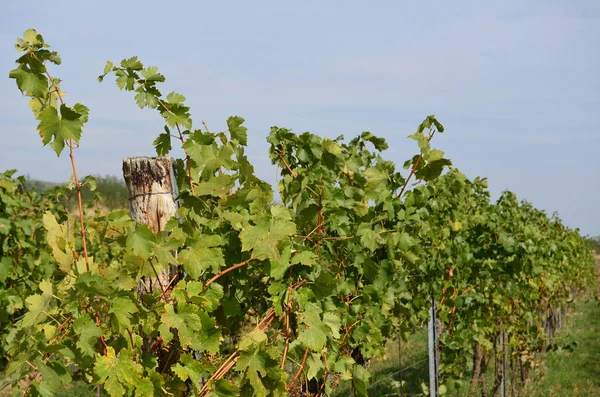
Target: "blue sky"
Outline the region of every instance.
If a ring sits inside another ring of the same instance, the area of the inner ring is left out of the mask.
[[[90,119],[76,154],[81,174],[120,174],[122,157],[153,154],[152,141],[162,130],[160,115],[136,107],[131,93],[120,92],[111,80],[100,85],[96,80],[106,61],[137,55],[147,65],[156,65],[167,78],[163,92],[176,91],[186,95],[197,125],[204,119],[212,130],[224,129],[227,116],[242,115],[249,130],[249,153],[260,177],[274,183],[276,170],[269,162],[265,138],[272,124],[329,136],[343,134],[349,138],[365,130],[387,138],[391,147],[386,156],[400,164],[417,150],[415,143],[406,138],[427,114],[435,114],[448,131],[433,140],[468,177],[488,176],[493,197],[506,188],[548,212],[557,211],[570,227],[579,227],[583,234],[600,235],[600,93],[600,2],[593,0],[556,1],[452,2],[353,1],[159,2],[36,1],[22,2],[4,0],[0,5],[0,68],[5,76],[0,82],[0,170],[15,168],[38,179],[65,181],[71,176],[67,157],[59,158],[47,147],[41,147],[31,113],[8,74],[18,54],[12,46],[25,29],[36,28],[62,57],[64,63],[50,72],[62,79],[67,103],[82,102],[91,109]]]

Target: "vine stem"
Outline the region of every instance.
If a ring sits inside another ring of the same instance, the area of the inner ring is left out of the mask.
[[[128,333],[129,334],[132,351],[134,352],[133,360],[135,363],[139,363],[138,362],[135,351],[135,345],[133,339],[133,335],[132,331],[128,328],[126,329]]]
[[[304,354],[303,358],[297,371],[293,379],[285,390],[289,392],[289,391],[300,375],[305,365],[309,350],[309,348],[306,348]]]
[[[289,271],[290,275],[290,284],[288,288],[288,293],[285,314],[285,345],[283,355],[280,368],[282,369],[284,368],[289,346],[290,338],[290,311],[291,307],[290,306],[291,301],[292,285],[291,279],[292,275],[292,270],[291,266]]]
[[[204,385],[199,392],[197,396],[201,396],[205,395],[208,390],[209,382],[223,378],[233,367],[236,364],[240,357],[240,352],[237,350],[229,356],[222,365],[218,368]],[[266,315],[257,326],[256,329],[259,329],[263,331],[270,325],[274,318],[275,311],[272,308],[268,310]]]
[[[280,159],[284,164],[294,179],[296,179],[296,175],[282,155],[279,150],[274,150],[277,155],[278,155]]]
[[[81,185],[79,181],[74,155],[73,139],[69,137],[69,155],[73,172],[77,193],[80,227],[80,231],[84,253],[85,262],[87,271],[90,272],[89,260],[87,246],[87,241],[85,231],[84,217],[82,200],[81,189]],[[61,105],[65,105],[58,86],[47,70],[45,73],[52,86],[55,90]],[[34,52],[28,51],[37,61],[43,64],[35,54]]]
[[[187,151],[183,146],[185,144],[185,140],[182,133],[179,123],[175,123],[179,136],[177,137],[181,142],[183,151],[186,156],[186,167],[188,175],[188,179],[190,186],[191,191],[194,196],[195,192],[192,176],[191,173],[190,157]],[[167,106],[159,97],[154,96],[158,102],[168,113],[173,114],[171,110]],[[135,82],[142,88],[146,89],[145,84],[135,78]]]
[[[204,288],[206,288],[212,283],[224,275],[232,271],[247,265],[251,262],[252,262],[258,259],[255,258],[250,258],[250,259],[230,267],[222,271],[216,275],[214,276],[204,284]]]
[[[160,279],[159,275],[152,261],[153,258],[152,257],[149,261],[149,263],[156,277],[156,279],[158,283],[161,290],[162,296],[165,302],[168,302],[168,297],[166,296],[166,292],[165,288],[162,283]]]
[[[419,163],[423,156],[423,153],[421,152],[414,165],[400,192],[397,197],[398,199],[401,198],[408,184],[412,177],[415,173]],[[427,142],[430,142],[435,133],[436,129],[432,128],[431,133],[427,139]]]

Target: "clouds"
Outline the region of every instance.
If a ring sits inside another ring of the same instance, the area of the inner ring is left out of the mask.
[[[275,172],[267,157],[266,135],[272,124],[332,136],[353,136],[367,129],[390,140],[389,158],[401,164],[416,148],[405,138],[427,114],[436,114],[449,130],[433,143],[446,150],[456,164],[470,176],[489,175],[494,194],[507,187],[548,211],[560,210],[570,226],[580,226],[585,233],[600,234],[600,212],[588,198],[600,196],[600,165],[594,150],[599,147],[600,93],[600,54],[595,50],[600,39],[600,4],[594,1],[510,1],[492,4],[465,0],[434,5],[381,0],[367,4],[361,1],[284,3],[275,1],[227,3],[179,2],[171,8],[150,0],[140,8],[131,3],[106,2],[101,5],[66,0],[53,3],[53,9],[62,16],[60,25],[48,17],[38,4],[6,2],[0,6],[0,69],[7,73],[13,67],[13,40],[27,28],[36,27],[63,57],[63,65],[55,69],[71,102],[78,101],[90,106],[91,118],[77,156],[85,173],[119,173],[123,156],[152,154],[151,142],[162,129],[161,117],[154,111],[137,109],[131,93],[120,92],[111,80],[99,85],[95,79],[107,61],[137,55],[147,65],[156,65],[167,78],[164,93],[174,90],[186,95],[197,125],[204,119],[213,130],[224,129],[227,116],[239,114],[247,120],[250,150],[259,175],[273,183]],[[69,169],[35,138],[35,122],[11,80],[0,79],[0,147],[0,169],[18,166],[37,178],[68,180]]]

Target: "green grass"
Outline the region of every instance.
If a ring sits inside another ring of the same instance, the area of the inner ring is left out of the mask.
[[[570,311],[563,326],[556,335],[555,339],[559,344],[564,345],[574,341],[578,343],[572,353],[561,351],[547,353],[542,367],[543,375],[529,386],[526,395],[530,397],[545,397],[600,396],[600,306],[598,301],[590,300],[576,302]]]

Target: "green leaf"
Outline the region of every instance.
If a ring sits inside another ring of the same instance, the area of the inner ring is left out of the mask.
[[[327,342],[327,336],[331,331],[330,326],[322,321],[319,315],[317,308],[313,304],[309,304],[307,308],[308,310],[301,313],[300,316],[300,321],[308,327],[304,329],[301,329],[297,341],[307,348],[315,352],[320,352]]]
[[[171,104],[179,104],[185,101],[186,99],[184,96],[175,92],[172,92],[168,94],[166,98],[166,101]]]
[[[280,206],[276,205],[271,207],[272,218],[262,215],[254,218],[256,225],[250,225],[243,229],[240,235],[243,251],[248,251],[252,250],[252,256],[257,259],[264,259],[273,258],[277,259],[281,258],[278,247],[279,243],[288,237],[296,233],[296,229],[295,224],[291,221],[291,217],[288,210]]]
[[[293,264],[302,264],[308,266],[312,266],[316,264],[317,258],[316,254],[314,252],[308,251],[301,251],[301,252],[294,254],[294,255],[291,262]]]
[[[132,70],[136,71],[144,69],[143,68],[143,64],[139,61],[137,56],[134,56],[128,59],[123,59],[120,64],[123,68]]]
[[[153,232],[149,229],[147,225],[143,224],[137,224],[135,228],[135,233],[131,234],[127,240],[127,250],[131,252],[138,257],[146,259],[152,255],[154,247],[156,246],[156,237]]]
[[[209,397],[213,396],[220,397],[235,397],[240,396],[240,392],[238,387],[230,381],[225,379],[220,379],[216,381],[211,394],[209,394]]]
[[[95,191],[97,187],[97,179],[95,176],[89,175],[85,177],[82,185],[86,185],[89,189],[91,191]]]
[[[182,346],[191,348],[198,351],[207,351],[213,354],[219,352],[220,338],[220,333],[216,326],[216,321],[205,312],[199,309],[194,305],[188,304],[178,305],[178,312],[176,313],[172,305],[168,304],[164,306],[166,311],[161,317],[162,323],[159,327],[159,331],[167,344],[172,336],[170,329],[176,329]]]
[[[162,111],[161,113],[166,122],[170,127],[174,127],[178,125],[188,129],[192,128],[192,121],[191,116],[189,112],[189,108],[180,104],[171,104],[168,111],[166,110]]]
[[[373,144],[376,150],[380,151],[384,151],[388,149],[388,145],[385,139],[383,138],[377,137],[372,134],[373,133],[368,132],[364,132],[361,134],[361,138]]]
[[[24,316],[22,323],[22,327],[31,327],[44,321],[48,318],[48,315],[51,310],[53,299],[52,283],[46,280],[41,282],[39,286],[43,293],[41,294],[34,294],[30,296],[25,300],[28,306],[28,311]]]
[[[241,117],[237,116],[233,116],[228,118],[227,123],[228,129],[231,135],[231,138],[237,141],[240,145],[247,146],[247,128],[241,125],[245,120]]]
[[[267,362],[271,359],[264,348],[267,338],[263,331],[256,329],[243,338],[239,345],[240,357],[237,363],[238,368],[245,370],[247,376],[254,391],[254,396],[267,396],[267,391],[260,378],[267,376]]]
[[[201,235],[187,248],[179,253],[178,258],[185,270],[189,274],[191,278],[197,280],[211,267],[215,274],[225,265],[225,263],[221,245],[223,245],[223,240],[220,236],[212,235]]]
[[[46,211],[43,216],[43,225],[47,232],[47,241],[48,245],[52,250],[52,255],[59,264],[60,266],[60,270],[66,273],[69,272],[74,261],[73,243],[69,236],[68,227],[59,224],[53,214],[48,211]]]
[[[94,349],[94,345],[98,342],[98,338],[102,335],[102,331],[87,313],[85,313],[76,319],[73,325],[73,329],[75,333],[79,337],[76,346],[86,355],[93,357],[95,352]]]
[[[48,90],[48,80],[46,76],[36,71],[33,71],[25,65],[22,65],[10,71],[9,78],[15,79],[19,89],[24,95],[34,97],[40,97],[45,95]]]
[[[165,78],[162,74],[158,73],[158,68],[154,66],[151,66],[141,71],[141,74],[146,82],[164,82]]]
[[[357,397],[368,397],[368,393],[367,388],[370,375],[366,369],[360,365],[354,365],[352,377],[352,383],[354,392]]]
[[[111,303],[111,308],[109,311],[110,315],[112,313],[111,320],[114,327],[117,332],[122,332],[127,329],[132,328],[132,322],[131,324],[132,315],[138,311],[137,307],[130,298],[122,297],[118,297],[113,299]]]
[[[235,185],[235,179],[229,175],[225,174],[220,174],[216,176],[211,178],[207,181],[202,181],[198,183],[195,189],[195,193],[200,196],[207,196],[222,197],[228,194],[232,190]]]
[[[156,152],[158,156],[166,156],[170,152],[172,148],[171,141],[171,135],[167,130],[167,133],[163,133],[158,136],[153,143],[154,147],[156,148]]]
[[[158,99],[155,94],[148,91],[143,87],[140,87],[135,90],[137,93],[135,96],[135,101],[140,108],[150,107],[148,108],[155,108],[159,105]]]
[[[356,235],[360,237],[361,244],[366,248],[372,251],[376,250],[378,246],[382,241],[379,235],[375,231],[371,229],[370,225],[366,223],[360,225]]]
[[[306,379],[310,380],[317,377],[319,373],[326,368],[321,358],[321,355],[317,353],[313,353],[307,358],[306,365],[308,369]]]
[[[340,337],[341,320],[338,315],[332,312],[326,312],[323,317],[323,321],[330,329],[331,334],[335,339],[339,339]]]
[[[113,68],[114,66],[112,62],[108,60],[104,68],[103,73],[106,74],[110,72]]]
[[[199,385],[204,382],[204,377],[203,377],[205,370],[200,362],[194,359],[194,358],[191,354],[187,353],[188,354],[183,354],[181,358],[178,363],[171,367],[172,370],[182,381],[186,381],[187,379],[191,379],[194,385]]]
[[[44,42],[43,38],[40,34],[39,35],[35,29],[28,29],[24,32],[23,37],[23,42],[30,46],[39,46],[44,44]]]
[[[75,109],[70,108],[63,104],[60,108],[60,118],[55,108],[49,107],[40,112],[38,120],[40,121],[38,128],[42,136],[42,141],[45,146],[52,141],[51,145],[56,153],[60,155],[65,145],[65,140],[72,139],[77,143],[79,143],[82,131],[83,125],[87,120],[87,115],[78,113]]]
[[[97,357],[94,367],[94,371],[99,379],[99,383],[103,383],[105,389],[111,397],[119,396],[123,396],[128,390],[130,395],[137,387],[141,385],[143,390],[148,388],[142,382],[142,366],[132,360],[132,353],[126,349],[122,349],[117,357],[112,346],[108,346],[106,355]]]

